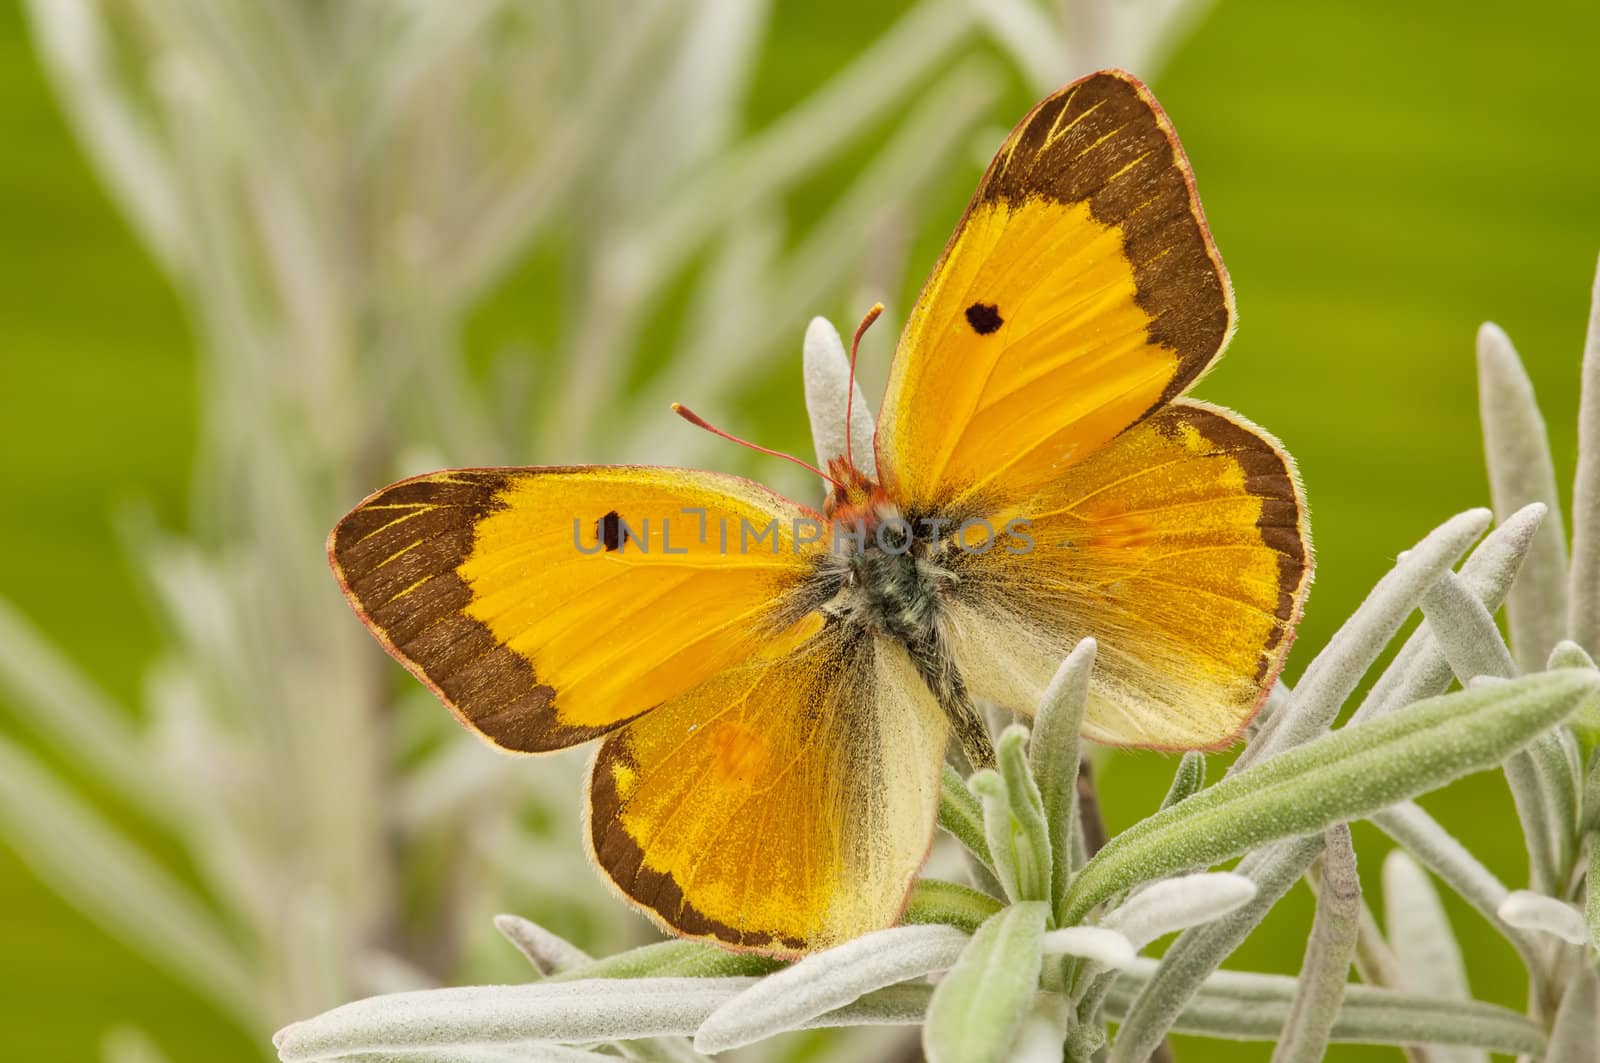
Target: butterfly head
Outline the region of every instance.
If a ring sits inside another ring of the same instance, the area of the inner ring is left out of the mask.
[[[882,517],[882,511],[890,507],[890,502],[881,485],[873,478],[853,465],[847,456],[836,456],[828,462],[826,478],[832,483],[823,507],[824,516],[835,522],[856,519],[869,526],[876,524]]]

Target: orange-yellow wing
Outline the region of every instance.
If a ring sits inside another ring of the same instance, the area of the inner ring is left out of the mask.
[[[1060,472],[1189,387],[1223,348],[1234,320],[1230,283],[1207,230],[1186,158],[1164,113],[1144,86],[1128,74],[1112,71],[1087,76],[1042,101],[1003,144],[909,317],[897,351],[877,431],[878,464],[890,493],[915,512],[1017,502],[1059,478]]]
[[[1308,588],[1312,564],[1304,504],[1292,460],[1268,435],[1228,411],[1184,400],[1171,404],[1068,469],[1025,508],[1031,547],[952,554],[951,566],[961,579],[947,611],[950,647],[974,696],[1031,712],[1063,656],[1084,636],[1095,636],[1100,646],[1082,733],[1104,743],[1175,749],[1226,746],[1253,717],[1282,666]]]
[[[502,748],[532,753],[562,748],[602,734],[749,657],[813,607],[795,600],[822,544],[807,543],[809,511],[746,480],[705,472],[651,466],[450,470],[403,481],[378,491],[345,517],[328,538],[330,562],[350,602],[388,650],[441,698],[464,723]]]
[[[589,845],[596,862],[627,899],[674,933],[715,940],[732,948],[787,956],[827,947],[895,923],[932,842],[948,730],[944,716],[900,646],[813,613],[815,631],[796,646],[759,655],[615,731],[602,742],[590,775]]]

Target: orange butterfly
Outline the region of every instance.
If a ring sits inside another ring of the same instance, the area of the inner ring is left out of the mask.
[[[992,757],[976,700],[1030,713],[1065,653],[1085,635],[1101,644],[1083,732],[1099,742],[1164,749],[1221,748],[1251,720],[1282,666],[1311,576],[1305,508],[1292,460],[1270,437],[1231,412],[1180,398],[1222,351],[1235,320],[1228,278],[1207,231],[1187,161],[1163,112],[1138,80],[1114,70],[1081,79],[1038,104],[1004,142],[910,316],[893,365],[871,459],[835,458],[824,475],[834,483],[821,514],[742,479],[704,471],[633,466],[453,470],[405,480],[375,493],[341,521],[328,540],[331,564],[350,601],[381,642],[471,729],[507,751],[544,752],[602,737],[588,780],[590,855],[626,898],[672,932],[780,956],[821,948],[896,922],[934,833],[943,761],[953,735],[974,765]]]

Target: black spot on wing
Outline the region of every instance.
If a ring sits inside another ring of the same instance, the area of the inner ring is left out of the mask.
[[[597,520],[596,529],[598,539],[607,551],[617,551],[621,546],[625,537],[624,527],[618,511],[613,510]]]
[[[989,335],[998,330],[1004,322],[999,313],[997,305],[978,302],[966,308],[965,315],[968,322],[975,332],[981,335]]]

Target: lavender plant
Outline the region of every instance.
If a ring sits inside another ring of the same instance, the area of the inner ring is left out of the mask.
[[[1487,509],[1457,514],[1404,553],[1290,688],[1280,683],[1227,775],[1207,786],[1202,755],[1185,755],[1158,810],[1108,841],[1094,809],[1077,734],[1097,646],[1085,639],[1062,664],[1028,728],[1012,723],[997,738],[998,766],[964,778],[947,769],[939,823],[970,861],[966,882],[928,876],[918,881],[902,924],[786,965],[693,942],[664,942],[596,961],[526,919],[502,915],[496,925],[536,968],[530,983],[405,993],[362,1000],[282,1029],[274,1040],[283,1061],[695,1059],[815,1026],[921,1025],[921,1048],[932,1063],[1068,1060],[1144,1063],[1172,1032],[1275,1042],[1274,1061],[1317,1061],[1334,1041],[1403,1046],[1413,1059],[1468,1063],[1498,1052],[1562,1063],[1592,1059],[1600,1034],[1600,676],[1593,659],[1600,626],[1600,278],[1584,356],[1575,524],[1569,565],[1544,428],[1527,379],[1505,334],[1487,324],[1478,337],[1484,431],[1498,527]],[[1502,769],[1528,841],[1530,888],[1510,890],[1413,800],[1468,773]],[[1472,999],[1433,878],[1457,892],[1507,938],[1529,971],[1530,995],[1525,1013]],[[1311,883],[1318,905],[1298,977],[1218,970],[1221,963],[1299,879]],[[807,389],[819,458],[842,452],[845,427],[822,411],[838,410],[848,380],[838,334],[820,318],[806,334]],[[1382,869],[1387,929],[1379,929],[1364,900],[1348,823],[1369,819],[1398,842]],[[1424,618],[1341,727],[1332,726],[1382,652],[1416,610]],[[1156,940],[1178,933],[1159,959],[1140,955]],[[1509,615],[1509,645],[1492,618],[1504,604]]]

